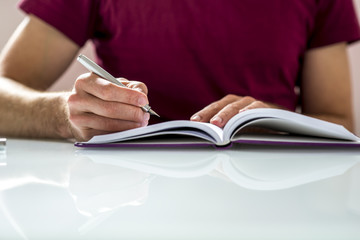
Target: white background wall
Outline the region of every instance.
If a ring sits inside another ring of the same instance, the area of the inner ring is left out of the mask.
[[[21,21],[23,17],[22,13],[17,10],[16,5],[18,1],[16,0],[0,0],[0,49],[2,49],[8,39],[16,27]],[[360,42],[352,45],[349,49],[349,53],[352,73],[353,85],[354,106],[356,123],[356,132],[360,137]],[[50,90],[64,90],[71,89],[72,84],[75,78],[79,75],[86,71],[78,63],[74,62],[74,63],[66,73],[59,80]],[[88,55],[93,56],[92,50],[90,44],[80,51]],[[354,0],[357,7],[358,14],[360,17],[360,0]]]

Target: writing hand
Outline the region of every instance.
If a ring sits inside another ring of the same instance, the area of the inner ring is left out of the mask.
[[[150,117],[149,113],[144,112],[140,107],[148,104],[146,85],[140,82],[132,81],[128,81],[125,79],[120,79],[126,87],[119,86],[99,77],[96,74],[88,73],[80,76],[76,81],[73,90],[68,99],[69,119],[70,127],[75,138],[79,141],[85,141],[96,135],[104,134],[131,129],[147,125]]]

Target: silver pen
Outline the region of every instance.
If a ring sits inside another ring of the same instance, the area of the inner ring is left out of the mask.
[[[112,75],[102,68],[97,64],[82,54],[78,56],[77,60],[85,67],[90,71],[107,80],[117,85],[121,86],[126,87],[125,85],[120,82],[122,81],[120,81],[114,77]],[[150,106],[147,103],[147,105],[140,107],[144,112],[147,112],[158,117],[160,117],[156,112],[152,110]]]

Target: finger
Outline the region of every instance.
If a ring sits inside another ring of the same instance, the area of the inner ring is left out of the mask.
[[[234,95],[231,94],[226,96],[220,100],[213,103],[212,103],[203,109],[193,115],[190,120],[195,121],[205,122],[209,122],[211,118],[215,115],[222,109],[227,105],[239,99],[241,99],[241,97]]]
[[[126,79],[122,78],[120,78],[120,81],[127,87],[140,92],[144,93],[146,95],[148,94],[148,90],[147,86],[143,83],[138,81],[130,81]]]
[[[77,130],[75,134],[74,132],[74,136],[77,142],[78,141],[88,141],[93,137],[98,135],[102,135],[111,133],[113,132],[101,131],[103,130],[89,129],[85,128],[80,131]]]
[[[83,140],[83,139],[88,140],[92,137],[96,135],[105,134],[113,132],[123,131],[126,130],[148,125],[148,121],[145,121],[142,123],[133,122],[129,121],[119,120],[107,118],[90,113],[82,113],[84,114],[70,115],[70,121],[77,130],[76,138]]]
[[[148,122],[146,121],[139,123],[140,122],[135,122],[123,120],[113,119],[100,116],[97,115],[92,113],[82,113],[84,114],[75,115],[70,118],[71,122],[72,122],[81,129],[93,129],[110,132],[115,132],[146,126]]]
[[[106,101],[112,101],[125,103],[130,105],[139,106],[143,106],[149,103],[147,97],[144,93],[132,89],[114,84],[106,80],[101,78],[94,74],[84,74],[77,79],[75,83],[75,91],[80,92],[84,91],[96,97]]]
[[[227,122],[234,116],[239,113],[239,110],[242,109],[250,104],[255,101],[256,101],[254,98],[250,97],[244,97],[239,100],[231,103],[226,106],[211,118],[210,123],[211,123],[219,127],[224,127]]]
[[[131,82],[127,79],[122,77],[116,79],[118,80],[123,84],[125,85],[129,82]]]
[[[109,101],[104,101],[91,95],[86,93],[80,94],[73,94],[69,96],[68,101],[70,111],[74,114],[79,114],[83,112],[94,113],[94,114],[108,118],[130,121],[140,123],[149,120],[150,116],[149,114],[143,111],[139,107],[122,103]]]
[[[261,101],[255,101],[250,104],[239,110],[239,112],[241,112],[252,109],[261,108],[269,108],[271,107],[267,104]]]

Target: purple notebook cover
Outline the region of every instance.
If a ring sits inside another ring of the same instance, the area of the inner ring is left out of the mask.
[[[106,143],[99,144],[95,143],[87,143],[77,142],[74,144],[76,147],[87,148],[162,148],[166,147],[173,148],[188,148],[207,147],[212,146],[217,149],[229,149],[234,144],[262,145],[294,146],[317,147],[341,147],[360,148],[360,144],[354,144],[354,142],[345,142],[347,141],[341,142],[297,142],[275,141],[259,140],[241,139],[243,140],[238,140],[227,145],[223,146],[218,146],[214,144],[210,143],[194,143],[174,144],[158,143],[140,144],[128,143],[124,142]]]

